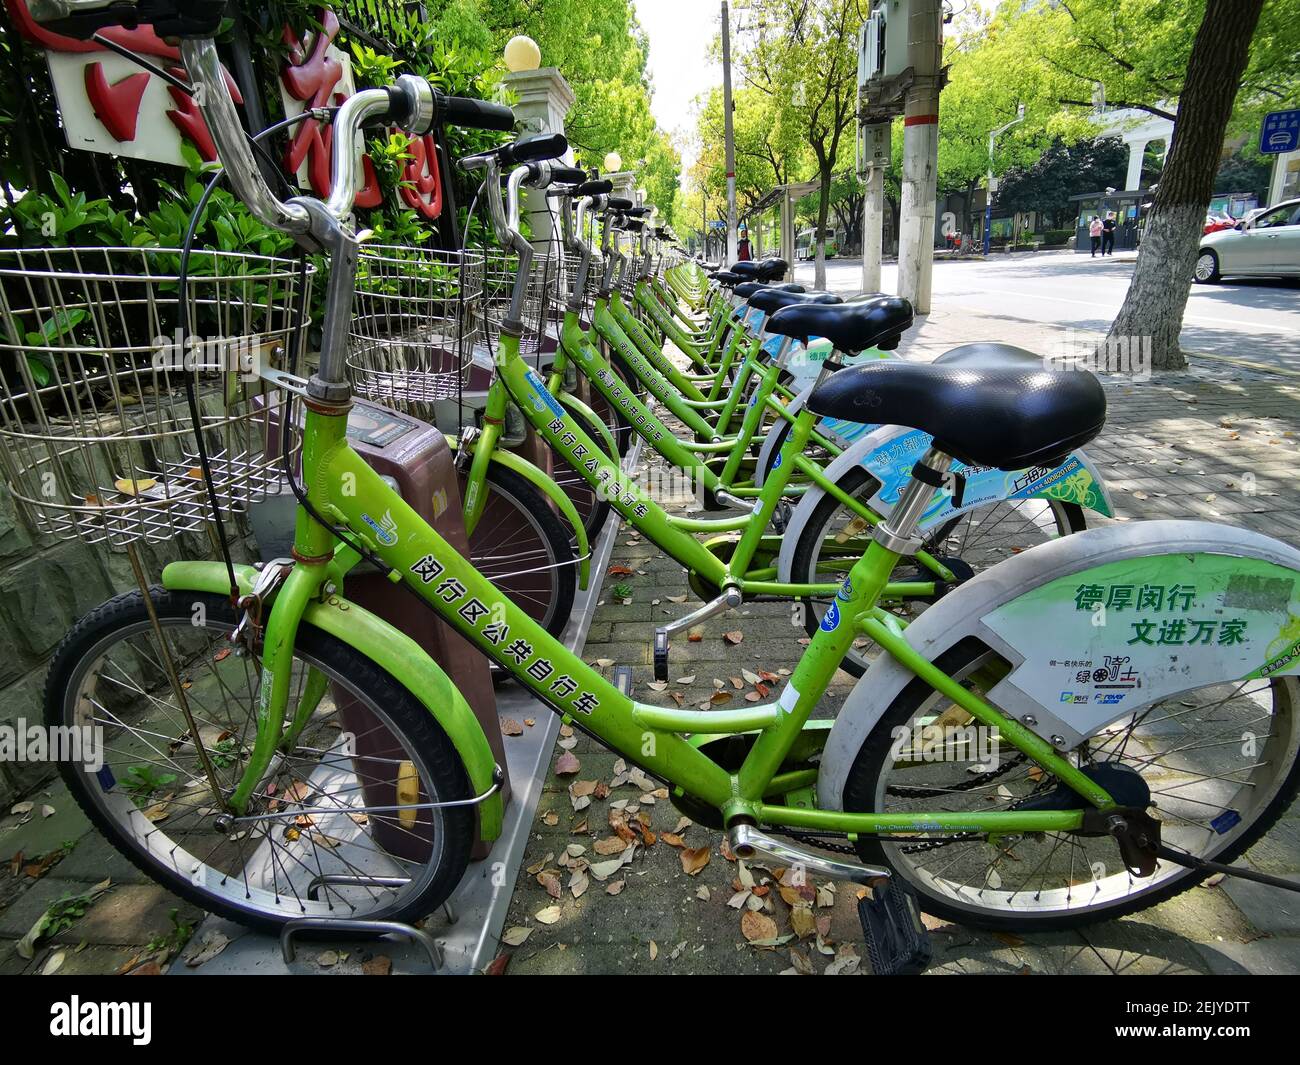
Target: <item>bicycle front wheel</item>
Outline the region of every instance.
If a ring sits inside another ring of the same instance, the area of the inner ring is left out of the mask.
[[[493,462],[487,469],[487,495],[482,514],[469,540],[469,557],[476,569],[554,636],[562,634],[570,619],[577,582],[577,561],[570,534],[548,500],[522,476]],[[463,499],[466,481],[462,472],[461,489]]]
[[[150,590],[157,628],[139,590],[113,598],[77,623],[57,649],[44,692],[46,724],[99,740],[82,744],[78,760],[60,762],[60,771],[77,802],[110,843],[156,882],[206,910],[269,931],[289,920],[311,916],[414,921],[427,915],[448,898],[466,870],[474,834],[473,806],[433,808],[430,804],[471,799],[470,784],[453,746],[428,710],[402,685],[355,649],[304,622],[297,631],[288,718],[305,706],[307,722],[292,742],[283,742],[244,816],[228,823],[220,818],[224,800],[242,777],[255,736],[262,682],[261,648],[245,654],[226,639],[237,619],[224,596]],[[217,794],[199,756],[200,745],[213,767]],[[188,729],[182,697],[196,725],[197,738]]]

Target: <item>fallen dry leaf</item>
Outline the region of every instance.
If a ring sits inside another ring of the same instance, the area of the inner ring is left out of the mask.
[[[691,876],[697,875],[707,866],[711,856],[711,852],[708,846],[697,848],[683,848],[680,852],[680,858],[683,872]]]
[[[771,940],[777,937],[778,931],[775,921],[766,915],[752,910],[748,910],[742,915],[740,924],[742,934],[748,942]]]

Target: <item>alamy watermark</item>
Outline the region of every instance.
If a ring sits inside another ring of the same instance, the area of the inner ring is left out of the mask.
[[[67,761],[81,765],[93,772],[103,767],[104,740],[102,726],[47,726],[27,723],[23,717],[13,722],[0,724],[0,762],[40,762]]]
[[[194,371],[235,372],[246,382],[257,379],[258,355],[264,344],[264,339],[256,335],[245,335],[232,337],[216,336],[208,337],[191,334],[185,335],[178,328],[172,336],[160,335],[154,338],[152,345],[152,368],[159,371]]]
[[[898,726],[892,730],[891,758],[896,762],[917,763],[970,762],[977,771],[985,772],[998,767],[1000,752],[999,728],[980,725],[950,725],[914,722],[911,726]]]
[[[1152,336],[1100,336],[1068,328],[1049,348],[1044,358],[1045,367],[1050,370],[1085,370],[1095,373],[1124,376],[1141,381],[1149,380],[1152,373]]]

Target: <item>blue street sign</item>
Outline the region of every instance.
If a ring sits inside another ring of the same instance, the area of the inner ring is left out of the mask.
[[[1262,154],[1277,154],[1291,152],[1300,148],[1300,108],[1270,112],[1265,116],[1261,130],[1259,150]]]

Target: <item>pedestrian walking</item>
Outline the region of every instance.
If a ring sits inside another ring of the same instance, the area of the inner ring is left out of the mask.
[[[1115,213],[1110,211],[1102,223],[1102,245],[1101,252],[1104,257],[1107,253],[1113,256],[1115,233],[1117,226]]]
[[[738,236],[737,257],[738,261],[750,261],[752,258],[747,228],[743,223],[739,228]]]
[[[1096,257],[1102,241],[1103,227],[1101,220],[1098,216],[1094,215],[1089,226],[1089,232],[1091,244],[1091,257]]]

